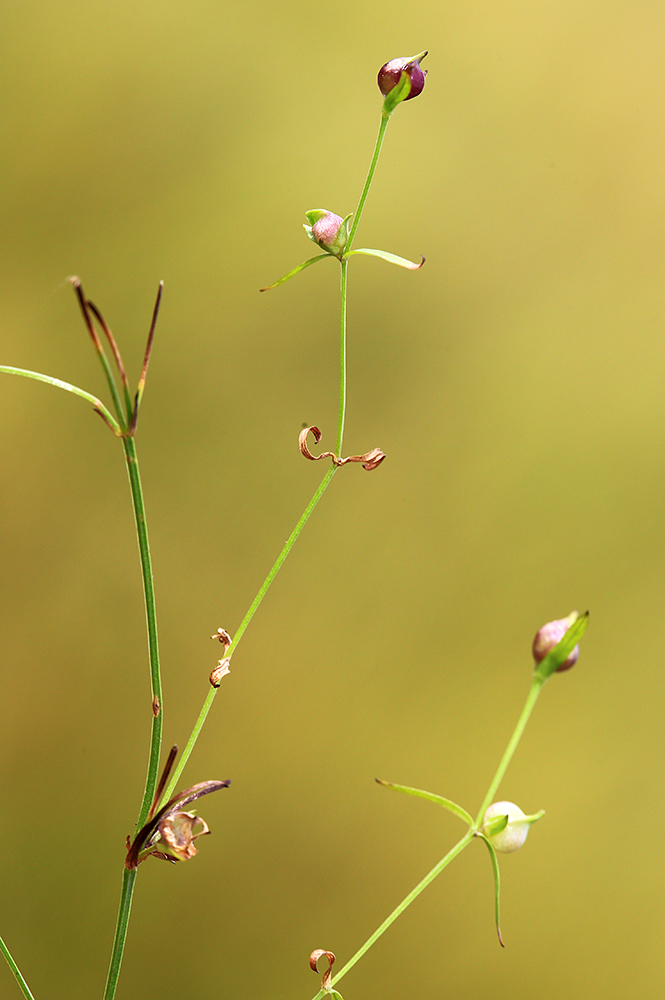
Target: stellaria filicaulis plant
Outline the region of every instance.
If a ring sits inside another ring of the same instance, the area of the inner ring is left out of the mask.
[[[233,636],[222,627],[212,636],[224,646],[224,655],[209,675],[206,698],[176,769],[174,746],[158,778],[163,721],[162,692],[157,635],[157,619],[147,527],[135,439],[162,294],[160,283],[139,379],[133,394],[118,345],[100,311],[84,294],[79,278],[71,278],[87,330],[104,371],[112,404],[111,410],[96,396],[51,376],[3,365],[0,371],[51,384],[74,394],[88,402],[122,444],[129,476],[144,588],[151,687],[151,731],[146,782],[133,838],[127,837],[120,903],[104,999],[113,1000],[116,994],[139,865],[150,856],[176,864],[197,856],[196,840],[210,832],[206,822],[188,807],[210,793],[228,787],[230,780],[204,780],[175,793],[175,788],[190,756],[241,639],[275,577],[334,475],[344,464],[361,463],[366,471],[376,470],[386,457],[378,446],[360,455],[342,456],[346,407],[347,269],[352,256],[371,255],[415,272],[423,266],[424,257],[417,263],[382,250],[353,247],[381,150],[387,126],[397,107],[423,93],[426,74],[421,65],[427,51],[415,56],[390,60],[379,70],[378,83],[383,99],[379,131],[367,177],[355,212],[342,216],[325,208],[306,210],[306,234],[322,252],[305,261],[261,291],[274,288],[314,264],[326,259],[337,259],[341,269],[340,378],[339,415],[335,450],[314,454],[307,443],[310,433],[318,446],[323,432],[315,425],[304,427],[297,439],[301,454],[310,461],[332,459],[329,467]],[[475,838],[483,840],[489,850],[494,874],[495,922],[500,942],[498,852],[513,852],[523,845],[530,826],[543,815],[543,811],[527,815],[514,803],[493,800],[544,683],[553,673],[569,669],[578,658],[578,646],[589,616],[575,613],[540,628],[533,645],[535,667],[531,688],[519,720],[475,818],[456,802],[436,794],[376,779],[380,785],[436,803],[462,820],[468,828],[463,836],[367,939],[336,976],[332,976],[334,952],[318,947],[310,955],[310,967],[316,972],[318,960],[325,956],[328,963],[317,998],[340,995],[334,987],[432,880]],[[25,997],[32,1000],[32,993],[2,938],[0,947]]]

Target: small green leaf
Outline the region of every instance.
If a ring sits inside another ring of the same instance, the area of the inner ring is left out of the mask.
[[[472,828],[474,822],[469,813],[453,801],[429,792],[406,786],[402,786],[379,779],[375,779],[377,783],[385,787],[389,787],[405,794],[423,798],[441,806],[458,817],[463,820]]]
[[[312,264],[320,260],[331,257],[331,255],[327,252],[309,259],[299,265],[270,285],[260,289],[261,292],[271,289],[283,283]]]
[[[417,263],[393,254],[380,250],[364,248],[349,251],[345,256],[347,257],[353,254],[362,254],[375,256],[383,259],[390,263],[410,269],[414,270],[422,267],[425,261],[425,257],[421,255],[421,262]]]
[[[483,839],[487,846],[490,853],[494,875],[495,889],[495,917],[496,929],[499,941],[502,947],[505,947],[502,939],[500,927],[500,874],[497,856],[493,846],[490,842],[483,834],[479,833],[479,836]]]

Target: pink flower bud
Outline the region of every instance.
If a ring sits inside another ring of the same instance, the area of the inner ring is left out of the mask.
[[[414,98],[422,92],[424,86],[427,70],[422,70],[420,62],[428,53],[424,52],[410,59],[405,57],[394,59],[384,65],[380,70],[378,76],[378,85],[381,92],[385,97],[400,81],[402,72],[407,72],[409,76],[411,87],[407,100]]]
[[[577,612],[572,612],[568,617],[550,622],[545,625],[537,632],[533,642],[532,650],[535,662],[539,664],[552,649],[556,646],[579,616]],[[557,669],[558,673],[570,669],[577,661],[579,654],[579,645],[576,645],[565,661]]]
[[[350,215],[343,219],[334,213],[324,209],[316,209],[305,212],[309,225],[304,226],[308,236],[320,247],[329,253],[341,259],[348,240],[348,227]]]

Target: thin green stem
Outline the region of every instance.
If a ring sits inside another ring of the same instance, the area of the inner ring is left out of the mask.
[[[486,810],[492,801],[497,790],[503,778],[522,735],[543,685],[544,680],[536,675],[534,679],[523,709],[513,733],[482,803],[474,825],[478,828],[482,822]]]
[[[144,825],[154,796],[158,778],[163,719],[162,708],[162,695],[153,579],[146,519],[135,442],[133,437],[124,437],[123,442],[133,505],[143,580],[147,627],[152,697],[152,724],[148,768],[143,799],[137,822],[137,830]],[[124,870],[118,917],[104,996],[104,1000],[114,1000],[124,952],[137,870]]]
[[[382,923],[332,980],[333,985],[339,982],[343,977],[357,962],[416,898],[474,838],[474,834],[470,829],[464,836],[413,889]],[[326,995],[322,989],[313,1000],[319,1000]]]
[[[264,597],[312,513],[337,470],[333,464],[328,471],[285,544],[244,617],[232,640],[228,656],[232,655]],[[170,782],[160,800],[160,807],[167,802],[172,795],[194,747],[213,702],[218,689],[211,687]]]
[[[104,995],[104,1000],[113,1000],[116,992],[122,961],[128,928],[133,895],[138,869],[137,868],[130,870],[124,869],[119,908],[111,959]]]
[[[312,513],[333,477],[338,467],[333,464],[326,474],[314,495],[300,518],[259,590],[233,638],[227,654],[230,659],[265,595]],[[341,260],[340,296],[341,300],[340,333],[340,380],[338,426],[336,455],[341,458],[345,421],[347,390],[346,312],[348,279],[348,261]],[[160,799],[160,806],[167,802],[172,795],[195,746],[218,690],[211,686],[195,724],[168,786]],[[374,168],[379,154],[375,149]],[[368,192],[371,174],[365,187]],[[361,201],[362,205],[366,196],[366,190]],[[370,174],[374,173],[371,167]]]
[[[27,1000],[34,1000],[34,997],[3,939],[0,936],[0,949],[16,979],[20,988]]]
[[[348,261],[344,259],[341,262],[340,295],[341,301],[340,332],[340,382],[338,428],[336,452],[337,456],[341,459],[344,430],[347,392],[347,355],[346,332],[346,315],[348,279]]]
[[[133,504],[143,580],[149,654],[153,714],[148,771],[143,799],[137,823],[137,830],[144,826],[155,791],[158,778],[163,716],[162,688],[161,684],[154,586],[145,511],[134,437],[123,438],[127,467]]]
[[[354,217],[345,250],[345,254],[351,250],[353,241],[356,233],[377,165],[383,142],[386,129],[391,116],[382,114],[380,126],[373,155],[363,190]]]

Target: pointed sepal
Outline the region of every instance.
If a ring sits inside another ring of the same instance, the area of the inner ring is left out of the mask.
[[[259,290],[262,292],[277,287],[308,267],[317,262],[330,256],[328,252],[318,255],[305,261],[271,284]]]
[[[391,788],[405,794],[426,799],[442,807],[467,823],[470,828],[474,825],[473,819],[469,813],[453,801],[433,793],[410,787],[396,784],[377,778],[375,781],[382,786]]]
[[[350,256],[354,254],[363,254],[378,257],[388,262],[408,269],[415,270],[420,269],[425,262],[425,257],[421,255],[421,260],[419,264],[402,257],[381,250],[366,248],[360,248],[349,252],[346,256]]]
[[[487,846],[491,859],[493,869],[495,889],[495,922],[498,939],[501,947],[505,947],[501,934],[500,923],[500,873],[497,856],[493,846],[490,842],[483,834],[479,834]]]
[[[589,617],[588,611],[581,615],[574,610],[567,618],[551,622],[544,626],[537,634],[533,644],[533,653],[536,661],[535,676],[545,681],[553,672],[562,672],[572,667],[577,660],[579,653],[578,644],[586,629]]]

